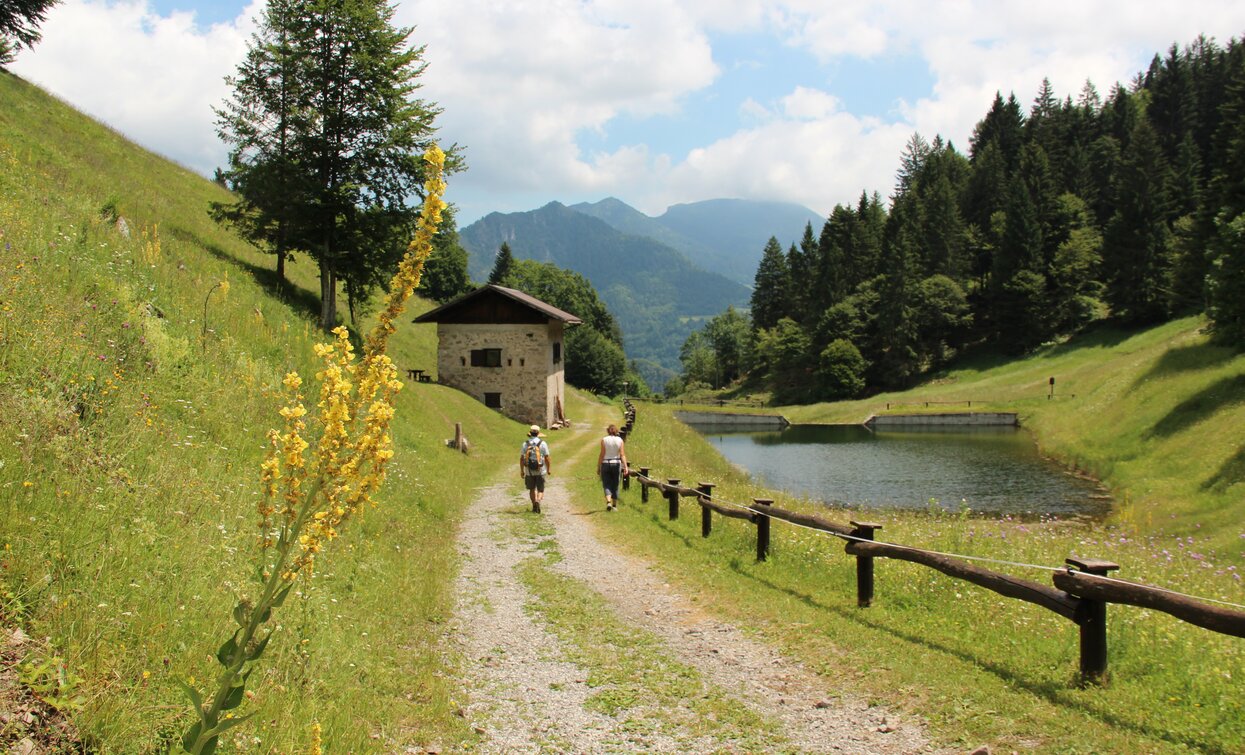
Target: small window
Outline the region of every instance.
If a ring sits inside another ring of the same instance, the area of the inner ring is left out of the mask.
[[[497,348],[489,348],[487,349],[477,349],[471,351],[471,366],[476,367],[501,367],[501,349]]]
[[[553,345],[553,363],[556,364],[560,363],[562,360],[562,342],[554,342]]]
[[[501,402],[501,393],[497,392],[486,392],[484,395],[484,403],[487,408],[500,409],[502,405]]]

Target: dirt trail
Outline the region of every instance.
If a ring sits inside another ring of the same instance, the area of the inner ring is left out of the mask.
[[[562,560],[554,568],[583,582],[603,597],[621,620],[659,638],[670,656],[699,671],[706,681],[777,725],[787,742],[782,751],[866,753],[936,753],[920,725],[833,689],[830,683],[748,637],[737,628],[699,613],[647,564],[603,542],[592,520],[606,515],[602,501],[572,502],[558,470],[569,470],[585,454],[594,452],[596,422],[551,436],[554,467],[541,514],[553,528]],[[535,544],[515,536],[510,518],[530,515],[515,466],[504,478],[480,490],[465,515],[459,545],[465,561],[458,582],[459,603],[455,626],[465,663],[469,699],[464,712],[482,736],[481,753],[560,752],[567,753],[733,751],[730,743],[703,737],[690,742],[647,731],[640,739],[624,720],[586,709],[583,704],[594,691],[587,684],[588,670],[566,661],[558,638],[536,616],[524,609],[532,598],[514,571],[519,563],[538,554]]]

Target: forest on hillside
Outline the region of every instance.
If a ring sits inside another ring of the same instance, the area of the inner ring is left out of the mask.
[[[1240,348],[1245,346],[1245,45],[1233,38],[1225,47],[1203,36],[1184,47],[1175,44],[1127,85],[1115,84],[1104,98],[1088,80],[1075,98],[1059,99],[1046,79],[1027,111],[1015,97],[998,94],[973,131],[966,155],[945,139],[913,135],[901,156],[896,186],[888,202],[865,190],[854,204],[837,204],[817,235],[810,223],[801,242],[785,250],[771,238],[756,271],[750,316],[730,308],[687,339],[681,351],[683,374],[667,392],[698,386],[725,387],[745,377],[783,402],[830,400],[909,385],[968,349],[985,348],[1018,355],[1106,318],[1125,326],[1151,326],[1176,316],[1205,312],[1216,340]]]

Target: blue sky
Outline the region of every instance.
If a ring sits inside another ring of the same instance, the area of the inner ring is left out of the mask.
[[[440,138],[465,147],[469,171],[451,177],[449,196],[463,225],[491,211],[525,211],[557,199],[568,204],[614,196],[654,216],[676,203],[724,197],[793,201],[826,215],[836,203],[854,201],[862,190],[891,193],[900,152],[913,133],[950,139],[961,149],[998,90],[1029,104],[1045,76],[1059,94],[1077,95],[1087,78],[1103,93],[1145,67],[1153,55],[1204,33],[1223,42],[1245,32],[1245,4],[1235,0],[1200,0],[1118,3],[1105,0],[959,0],[954,3],[900,0],[542,0],[399,0],[395,22],[416,27],[412,41],[427,46],[421,96],[441,105]],[[48,15],[42,44],[21,54],[11,68],[144,145],[206,175],[225,161],[225,148],[215,136],[212,110],[230,94],[223,81],[244,54],[262,0],[63,0]]]

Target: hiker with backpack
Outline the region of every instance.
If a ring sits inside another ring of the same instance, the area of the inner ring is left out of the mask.
[[[531,425],[528,437],[524,442],[520,457],[520,470],[530,497],[533,512],[540,513],[545,487],[545,477],[551,473],[549,448],[542,436],[538,425]]]
[[[599,474],[602,480],[607,512],[615,509],[617,505],[619,484],[628,472],[628,467],[623,440],[616,425],[611,424],[606,428],[607,435],[601,439],[598,463]]]

